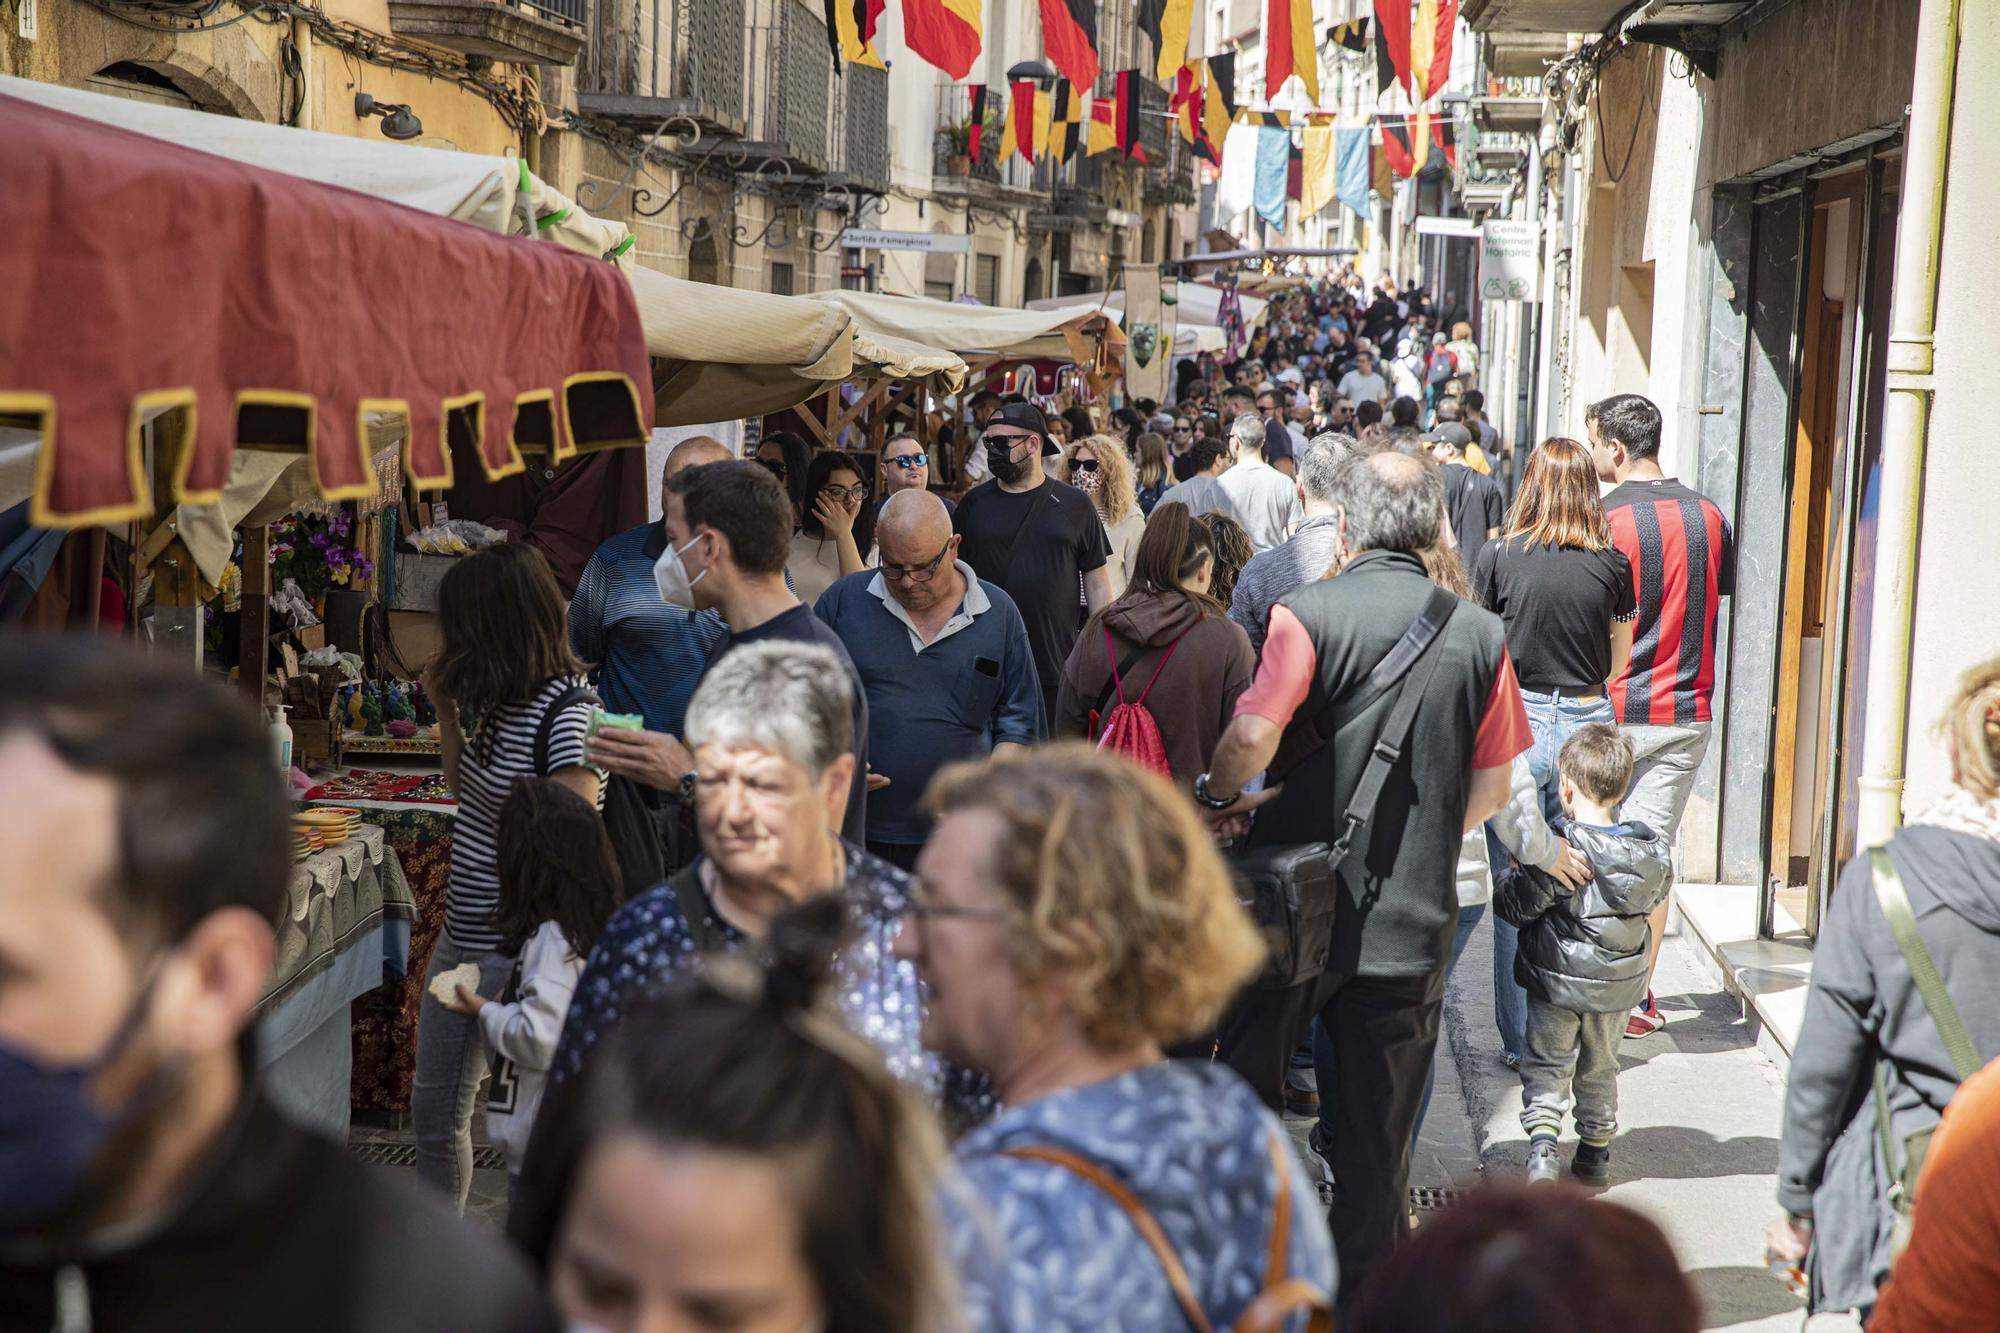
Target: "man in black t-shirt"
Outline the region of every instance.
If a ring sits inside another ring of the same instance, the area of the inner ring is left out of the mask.
[[[1446,511],[1459,545],[1461,559],[1469,571],[1484,543],[1499,535],[1505,516],[1505,501],[1501,486],[1466,463],[1465,449],[1470,442],[1470,432],[1461,424],[1449,422],[1436,428],[1426,439],[1432,455],[1441,465],[1445,484]]]
[[[1025,622],[1048,715],[1053,716],[1056,687],[1080,631],[1079,580],[1083,599],[1093,613],[1112,601],[1108,536],[1093,504],[1082,491],[1045,476],[1043,456],[1055,452],[1043,414],[1030,403],[1007,404],[989,420],[980,440],[993,478],[965,494],[953,518],[962,540],[960,555],[982,579],[999,585],[1015,603]]]

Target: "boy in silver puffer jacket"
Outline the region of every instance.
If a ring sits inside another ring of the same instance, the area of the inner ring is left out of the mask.
[[[1627,1013],[1644,997],[1650,936],[1648,917],[1670,890],[1669,843],[1644,825],[1617,822],[1615,810],[1631,785],[1633,746],[1614,726],[1598,722],[1578,729],[1562,747],[1558,759],[1565,839],[1592,864],[1593,878],[1574,893],[1536,867],[1526,866],[1496,893],[1495,911],[1521,931],[1514,972],[1528,995],[1526,1047],[1521,1064],[1524,1092],[1523,1126],[1531,1138],[1527,1163],[1530,1181],[1554,1181],[1561,1172],[1557,1149],[1562,1121],[1572,1107],[1580,1140],[1570,1171],[1588,1185],[1608,1184],[1610,1145],[1616,1131],[1618,1053]]]

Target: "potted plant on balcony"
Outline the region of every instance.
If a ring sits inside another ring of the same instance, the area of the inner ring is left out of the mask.
[[[968,177],[971,169],[971,133],[973,121],[969,118],[946,126],[941,132],[946,142],[948,175],[952,177]]]

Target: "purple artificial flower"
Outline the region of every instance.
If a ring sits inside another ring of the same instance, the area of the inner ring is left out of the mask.
[[[310,540],[312,546],[322,551],[328,551],[330,544],[330,538],[326,532],[318,532],[313,534]]]
[[[364,579],[372,578],[377,570],[374,562],[364,555],[357,557],[357,568],[359,576]]]
[[[345,548],[335,547],[328,550],[326,554],[326,561],[330,570],[341,570],[347,568],[349,564],[349,553]]]

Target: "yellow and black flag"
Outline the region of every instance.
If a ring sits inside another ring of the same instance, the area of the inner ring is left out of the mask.
[[[1093,99],[1085,149],[1086,155],[1091,156],[1116,149],[1118,145],[1114,119],[1114,106],[1111,99],[1098,97]]]
[[[837,75],[846,61],[881,69],[887,67],[873,46],[873,38],[888,0],[823,0],[829,41],[834,57],[834,67]]]
[[[1138,13],[1139,26],[1152,44],[1155,56],[1155,76],[1162,81],[1173,78],[1177,70],[1186,65],[1194,0],[1139,0]]]
[[[1368,17],[1346,21],[1330,26],[1325,36],[1328,42],[1341,48],[1359,54],[1365,54],[1368,49],[1368,38],[1370,23]]]
[[[1219,151],[1236,116],[1235,76],[1234,67],[1234,52],[1208,57],[1204,62],[1204,96],[1202,122],[1208,141]]]
[[[1067,79],[1058,81],[1055,91],[1049,138],[1049,155],[1058,163],[1068,162],[1080,146],[1083,118],[1083,97]]]

